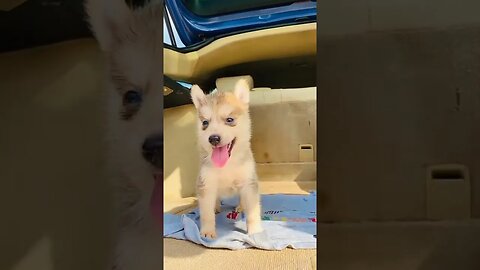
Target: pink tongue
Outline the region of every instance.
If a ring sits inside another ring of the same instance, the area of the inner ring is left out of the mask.
[[[226,144],[225,146],[219,147],[214,148],[212,153],[212,157],[211,157],[214,164],[218,167],[223,167],[226,163],[229,157],[228,152],[228,148]]]
[[[158,224],[161,225],[163,221],[162,216],[163,218],[162,198],[163,194],[163,190],[161,185],[163,184],[163,175],[161,174],[155,174],[154,177],[154,188],[152,192],[150,204],[150,209],[151,213]]]

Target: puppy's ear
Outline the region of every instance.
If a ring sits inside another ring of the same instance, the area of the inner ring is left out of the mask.
[[[121,41],[122,37],[129,28],[129,25],[132,21],[132,12],[129,8],[124,0],[85,0],[85,7],[88,17],[88,21],[91,29],[100,45],[100,48],[104,51],[111,51],[115,43]]]
[[[250,91],[253,87],[253,80],[251,76],[248,76],[248,77],[238,80],[234,88],[234,93],[237,98],[244,103],[247,104],[249,103],[249,97]]]
[[[191,96],[193,103],[197,109],[198,109],[203,106],[206,105],[206,96],[201,88],[197,85],[193,85],[191,89]]]

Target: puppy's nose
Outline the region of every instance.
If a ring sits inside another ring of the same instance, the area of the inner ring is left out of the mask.
[[[210,145],[211,143],[214,146],[218,145],[220,143],[221,139],[222,138],[218,135],[211,135],[209,138]]]
[[[142,146],[142,151],[144,159],[153,165],[158,168],[162,168],[163,162],[163,136],[161,135],[155,135],[146,138]]]

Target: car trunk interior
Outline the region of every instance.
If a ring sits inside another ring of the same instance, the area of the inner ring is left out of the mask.
[[[217,73],[227,77],[220,77],[215,86],[220,90],[231,91],[238,80],[244,75],[252,75],[255,87],[250,94],[250,113],[252,121],[252,150],[256,161],[261,193],[266,194],[282,193],[287,194],[305,194],[316,189],[316,97],[314,57],[307,58],[272,61],[258,63],[250,63],[225,69]],[[184,213],[196,206],[195,185],[200,166],[196,132],[198,118],[195,107],[191,104],[164,109],[164,211],[172,213]],[[164,242],[164,262],[167,270],[179,265],[186,269],[196,266],[202,269],[212,268],[212,264],[217,265],[218,257],[233,259],[238,267],[248,269],[253,261],[245,259],[248,257],[254,261],[257,269],[268,269],[273,265],[283,265],[300,269],[309,269],[315,258],[315,250],[291,250],[274,253],[268,251],[252,250],[241,250],[232,255],[231,251],[219,250],[206,250],[192,243],[166,238]],[[186,250],[196,255],[188,256],[179,255]],[[206,79],[204,85],[210,85],[210,79]],[[276,88],[267,87],[272,85]]]
[[[449,0],[443,4],[405,1],[347,1],[345,5],[330,3],[321,4],[319,10],[329,10],[319,22],[317,79],[318,77],[317,180],[319,205],[318,254],[319,268],[332,269],[480,269],[480,183],[480,145],[478,141],[480,134],[480,64],[480,21],[473,11],[479,8],[478,2],[470,2],[460,6]]]
[[[286,58],[234,63],[195,79],[206,88],[213,88],[217,77],[231,78],[221,86],[227,89],[235,76],[252,75],[255,87],[251,93],[251,110],[253,125],[252,143],[263,193],[306,193],[314,188],[318,190],[318,249],[274,252],[251,249],[238,251],[208,249],[185,241],[164,239],[164,269],[251,269],[252,261],[257,269],[408,269],[480,269],[480,145],[477,140],[480,136],[480,24],[477,0],[455,8],[445,5],[415,4],[411,1],[365,1],[341,1],[349,4],[319,3],[326,11],[318,23],[318,59],[292,54]],[[0,269],[24,270],[105,269],[110,248],[111,194],[103,171],[105,126],[104,61],[93,39],[79,39],[51,45],[0,54],[0,89],[4,97],[0,100],[0,177],[4,186],[0,190],[0,210],[4,217],[0,231]],[[165,155],[164,206],[166,212],[181,213],[195,205],[194,184],[198,168],[193,104],[165,109],[164,120]]]
[[[310,87],[292,88],[281,88],[255,87],[250,93],[250,113],[252,120],[252,148],[257,166],[257,171],[262,188],[270,193],[283,192],[293,193],[299,191],[303,193],[316,189],[316,88],[313,83]],[[194,199],[195,193],[195,183],[199,169],[199,155],[196,136],[198,116],[193,104],[164,109],[164,194],[165,210],[169,212],[172,208],[171,203],[178,207],[177,200],[187,199],[187,203]],[[217,89],[227,91],[232,90],[236,82],[242,77],[222,77],[216,85]],[[270,78],[271,82],[279,77],[275,75]],[[292,84],[295,78],[290,78]],[[301,86],[305,82],[298,82]]]

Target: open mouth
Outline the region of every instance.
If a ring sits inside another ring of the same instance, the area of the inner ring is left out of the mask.
[[[154,187],[151,195],[150,202],[150,210],[154,220],[160,224],[162,224],[163,208],[161,203],[162,201],[162,193],[163,175],[161,172],[157,172],[153,174],[154,181]]]
[[[236,141],[235,137],[227,146],[227,150],[228,150],[229,157],[231,156],[231,152],[235,143],[235,139]]]
[[[232,150],[234,146],[235,142],[235,137],[231,142],[225,145],[221,146],[217,146],[213,148],[211,159],[215,166],[220,168],[224,166],[227,162],[231,155]]]

